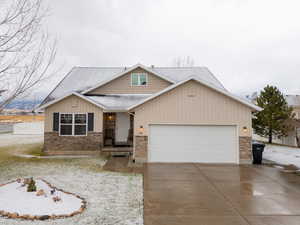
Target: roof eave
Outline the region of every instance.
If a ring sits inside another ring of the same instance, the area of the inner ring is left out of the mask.
[[[100,104],[85,96],[76,92],[72,92],[72,93],[67,94],[63,96],[62,97],[49,102],[45,104],[40,106],[36,109],[33,111],[41,111],[50,106],[61,101],[66,98],[71,96],[74,95],[86,101],[91,103],[92,104],[93,104],[98,107],[104,110],[105,109],[107,108],[105,106]]]

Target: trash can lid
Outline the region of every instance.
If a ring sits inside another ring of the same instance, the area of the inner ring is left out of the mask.
[[[252,145],[257,146],[261,146],[265,147],[265,144],[261,142],[257,141],[253,140],[255,141],[252,141]]]

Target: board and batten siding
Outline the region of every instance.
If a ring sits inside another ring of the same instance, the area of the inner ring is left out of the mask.
[[[120,77],[115,79],[104,85],[88,93],[91,94],[140,94],[155,93],[164,89],[170,85],[171,85],[171,83],[159,77],[144,70],[140,68],[139,68],[127,73]],[[148,78],[148,82],[146,86],[131,86],[131,74],[134,73],[146,73]]]
[[[195,81],[188,81],[188,82],[145,103],[132,110],[135,114],[134,127],[135,127],[134,134],[137,135],[148,135],[148,124],[177,124],[200,125],[237,125],[239,129],[239,136],[251,136],[252,132],[251,115],[251,109],[248,107],[218,92]],[[139,127],[144,126],[144,134],[139,134]],[[242,130],[244,126],[248,127],[246,131]]]
[[[76,96],[72,95],[50,106],[45,109],[45,132],[52,132],[53,130],[53,114],[54,112],[65,113],[94,113],[94,132],[102,132],[103,124],[103,110],[98,107]]]

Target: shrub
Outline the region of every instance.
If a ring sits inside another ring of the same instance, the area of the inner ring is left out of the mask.
[[[37,188],[34,180],[32,179],[34,178],[31,178],[29,183],[27,187],[27,192],[35,192]]]

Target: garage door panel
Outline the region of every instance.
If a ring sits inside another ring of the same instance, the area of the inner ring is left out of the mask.
[[[187,162],[222,163],[236,163],[238,158],[237,153],[237,143],[236,126],[199,126],[177,125],[150,125],[148,158],[150,162]]]

